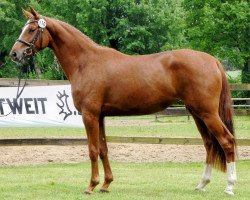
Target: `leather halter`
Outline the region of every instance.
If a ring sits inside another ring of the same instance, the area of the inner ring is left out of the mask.
[[[35,50],[34,46],[36,43],[40,35],[40,48],[42,47],[43,39],[42,35],[43,31],[43,27],[42,29],[38,24],[38,30],[32,42],[31,43],[24,40],[20,38],[19,37],[16,41],[20,42],[24,44],[30,48],[27,48],[24,53],[29,56],[33,54],[34,55],[36,54],[36,50]],[[34,21],[27,22],[25,25],[25,26],[32,23],[38,23],[39,20],[32,20]],[[26,51],[29,50],[30,50],[31,48],[31,51]]]

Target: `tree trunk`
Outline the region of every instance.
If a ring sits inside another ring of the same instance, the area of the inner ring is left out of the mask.
[[[34,59],[34,68],[38,79],[41,79],[42,78],[42,74],[40,68],[39,68],[37,59]]]
[[[242,83],[248,83],[249,85],[250,81],[250,56],[246,61],[242,70]],[[243,95],[244,97],[249,98],[250,98],[250,91],[245,91]],[[249,100],[245,103],[248,105],[250,105],[250,101]]]
[[[242,83],[250,83],[250,56],[246,61],[242,70]]]

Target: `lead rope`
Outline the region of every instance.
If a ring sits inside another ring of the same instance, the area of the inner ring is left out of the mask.
[[[26,42],[25,40],[18,38],[16,41],[20,42],[26,45],[31,48],[32,52],[34,53],[33,58],[33,60],[35,71],[37,71],[37,67],[35,63],[37,59],[36,57],[36,53],[37,53],[34,48],[34,46],[39,37],[40,37],[40,47],[42,47],[43,39],[42,35],[43,31],[43,27],[44,29],[46,26],[46,22],[43,18],[42,15],[39,20],[34,20],[26,24],[37,22],[38,24],[38,31],[33,40],[32,43]],[[30,66],[28,65],[26,72],[26,76],[24,84],[22,87],[21,91],[20,89],[21,83],[22,74],[23,74],[22,68],[23,70],[23,65],[20,65],[19,67],[18,84],[17,92],[16,97],[16,101],[17,101],[23,92],[25,87],[27,84],[28,75],[30,71]],[[0,115],[0,117],[5,117],[11,114],[12,113],[12,109],[9,113],[4,115]],[[4,104],[8,104],[6,103],[1,103]],[[11,103],[13,103],[12,101]]]
[[[16,96],[16,101],[17,101],[23,92],[25,87],[26,87],[27,83],[28,75],[30,71],[30,66],[28,65],[26,73],[25,81],[20,91],[21,83],[21,81],[23,73],[22,68],[23,70],[23,66],[19,66],[19,67],[20,71],[19,69],[18,80],[18,86]],[[8,114],[0,115],[0,117],[5,117],[11,114],[13,111],[11,110]],[[1,103],[4,104],[8,104],[6,103]],[[11,102],[12,104],[14,103],[12,102]]]
[[[22,87],[21,91],[19,92],[20,87],[21,83],[22,76],[23,72],[21,68],[20,69],[18,79],[18,87],[16,96],[16,100],[20,97],[23,92],[25,87],[26,87],[27,83],[28,75],[30,71],[30,67],[29,64],[26,72],[26,74],[25,81],[23,86]]]

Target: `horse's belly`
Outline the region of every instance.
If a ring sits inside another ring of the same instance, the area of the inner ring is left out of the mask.
[[[140,115],[151,114],[162,110],[173,103],[176,99],[174,92],[168,86],[158,88],[156,87],[141,87],[137,89],[130,89],[130,87],[123,87],[127,89],[116,90],[109,93],[113,95],[107,96],[103,103],[102,110],[104,114],[109,116],[130,115]]]
[[[165,102],[164,102],[156,104],[151,104],[143,103],[143,101],[141,105],[135,105],[132,103],[128,106],[120,106],[109,104],[107,104],[103,105],[102,109],[102,113],[106,116],[120,116],[139,115],[143,115],[155,113],[160,111],[171,105],[172,101],[167,101]]]

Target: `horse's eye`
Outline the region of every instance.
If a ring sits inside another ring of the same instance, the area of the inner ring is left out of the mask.
[[[31,28],[30,30],[29,28],[29,32],[33,33],[31,32],[35,32],[36,29]]]

